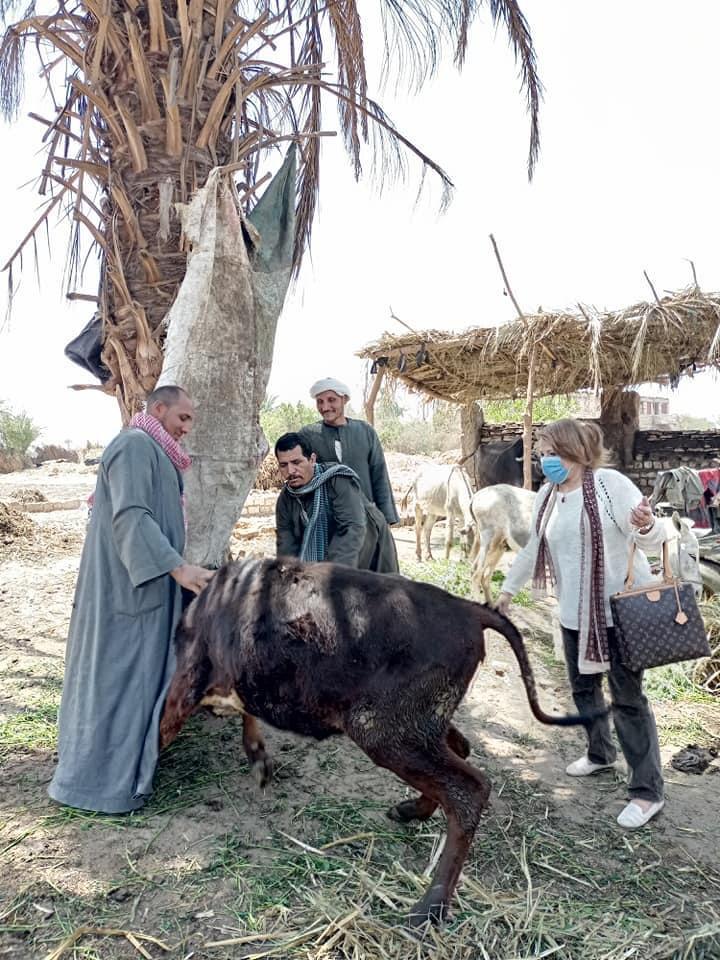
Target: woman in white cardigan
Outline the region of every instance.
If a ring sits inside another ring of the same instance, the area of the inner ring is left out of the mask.
[[[643,548],[657,550],[665,539],[647,500],[627,477],[602,465],[606,462],[602,431],[594,423],[565,419],[545,426],[537,439],[542,468],[548,482],[540,489],[535,502],[529,543],[518,555],[505,580],[496,606],[506,615],[513,596],[531,579],[536,590],[551,589],[557,597],[568,673],[575,703],[580,713],[591,713],[605,706],[602,690],[602,674],[607,672],[616,734],[630,771],[627,804],[618,817],[618,824],[629,829],[644,826],[664,806],[664,789],[657,732],[653,712],[642,690],[642,672],[629,671],[620,660],[610,612],[609,596],[622,590],[627,569],[629,540],[632,536],[640,548],[635,555],[635,582],[639,587],[653,579]],[[589,726],[587,753],[566,768],[569,776],[585,776],[613,765],[617,755],[606,716]]]

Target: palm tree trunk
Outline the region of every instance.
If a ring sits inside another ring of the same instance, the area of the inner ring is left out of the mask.
[[[192,248],[185,277],[169,315],[164,365],[159,383],[182,384],[197,401],[196,425],[187,442],[194,464],[187,481],[188,529],[186,556],[189,562],[217,568],[225,559],[229,536],[268,448],[258,422],[270,372],[276,326],[290,278],[294,250],[296,151],[292,146],[284,163],[247,220],[242,217],[233,191],[219,170],[212,171],[205,186],[181,213]]]

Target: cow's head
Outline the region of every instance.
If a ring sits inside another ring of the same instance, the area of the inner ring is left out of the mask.
[[[676,538],[668,542],[670,561],[673,574],[683,580],[692,584],[697,598],[699,599],[702,593],[702,580],[699,561],[700,559],[698,538],[692,530],[693,522],[685,517],[680,517],[677,511],[672,514],[671,521],[676,533]]]
[[[542,470],[540,456],[534,448],[531,454],[531,484],[533,490],[538,490],[545,480]],[[515,458],[519,465],[520,475],[519,485],[522,485],[523,480],[524,444],[522,436],[512,443]]]

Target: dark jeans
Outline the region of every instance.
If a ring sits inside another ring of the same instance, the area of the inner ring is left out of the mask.
[[[657,732],[653,712],[642,690],[642,672],[629,671],[621,662],[613,628],[608,628],[608,638],[611,666],[607,675],[616,734],[630,771],[628,794],[632,797],[656,802],[662,799],[664,789]],[[579,712],[586,714],[606,706],[602,690],[602,674],[580,674],[578,670],[578,631],[563,627],[562,631],[567,668],[574,701]],[[618,753],[612,741],[608,717],[593,721],[587,730],[589,761],[606,765],[615,761]]]

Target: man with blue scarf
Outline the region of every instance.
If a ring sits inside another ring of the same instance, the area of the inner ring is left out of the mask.
[[[319,464],[306,439],[296,433],[287,433],[280,437],[274,448],[284,485],[276,505],[276,540],[278,556],[293,556],[307,562],[328,561],[383,573],[398,573],[398,565],[395,545],[386,520],[381,511],[364,496],[355,472],[344,464]]]

